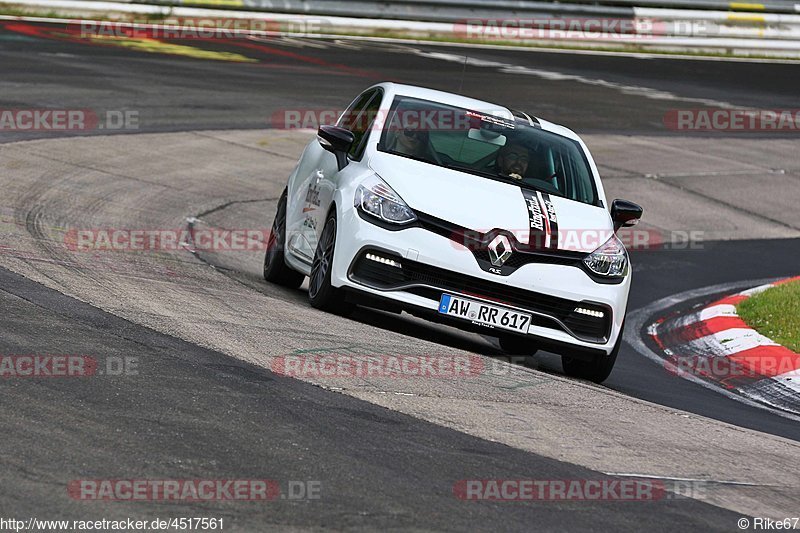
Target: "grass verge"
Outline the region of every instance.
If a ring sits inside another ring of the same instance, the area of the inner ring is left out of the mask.
[[[800,280],[776,286],[749,298],[738,305],[737,312],[744,321],[759,332],[774,341],[800,354]]]

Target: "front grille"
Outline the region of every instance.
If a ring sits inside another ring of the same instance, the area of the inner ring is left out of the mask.
[[[503,265],[498,273],[495,268],[495,273],[505,276],[509,275],[522,266],[530,264],[553,264],[581,268],[582,260],[586,257],[587,253],[563,250],[550,250],[532,245],[521,244],[512,233],[496,229],[485,233],[468,229],[424,213],[417,212],[419,225],[425,229],[445,237],[469,249],[482,269],[488,271],[492,266],[487,246],[496,235],[503,234],[507,236],[514,252]]]
[[[569,266],[579,266],[581,259],[580,257],[571,257],[563,255],[528,253],[522,252],[515,250],[503,265],[503,266],[515,269],[528,264],[538,263],[539,264],[551,264]],[[491,263],[490,257],[488,249],[473,249],[472,253],[479,262],[483,261],[487,263]]]
[[[438,302],[443,292],[454,292],[508,304],[553,317],[562,323],[575,336],[581,339],[594,342],[605,342],[608,336],[611,322],[610,309],[602,305],[583,302],[579,302],[521,289],[408,260],[396,255],[378,251],[373,252],[401,263],[401,268],[366,259],[366,252],[360,253],[351,270],[352,278],[373,287],[386,290],[403,289]],[[593,310],[603,311],[604,315],[599,318],[577,313],[574,311],[577,306]],[[556,321],[550,320],[547,326],[563,329]]]

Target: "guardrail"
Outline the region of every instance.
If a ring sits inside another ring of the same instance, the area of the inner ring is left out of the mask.
[[[688,0],[603,0],[589,4],[573,0],[558,2],[498,0],[489,4],[483,0],[267,0],[119,0],[112,2],[101,0],[8,0],[14,4],[33,5],[48,8],[93,9],[100,12],[121,11],[135,16],[144,14],[176,17],[265,18],[277,23],[315,20],[324,22],[316,33],[337,34],[374,34],[402,37],[431,37],[446,39],[487,41],[503,44],[509,43],[590,48],[618,48],[640,50],[690,51],[800,57],[800,5],[778,0],[763,4],[736,3],[707,0],[692,2],[693,7],[729,6],[740,10],[683,9],[663,7],[688,4]]]
[[[388,19],[463,24],[471,20],[484,21],[505,21],[576,17],[600,17],[636,21],[618,28],[620,33],[635,33],[640,36],[674,37],[679,38],[760,39],[798,40],[800,34],[800,5],[792,1],[774,0],[765,3],[733,2],[718,0],[602,0],[591,2],[572,0],[553,2],[522,0],[409,0],[147,0],[130,0],[136,2],[171,6],[210,5],[221,7],[232,7],[277,13],[381,19]]]
[[[649,8],[750,12],[790,14],[800,12],[800,3],[788,0],[773,0],[769,2],[734,2],[719,0],[601,0],[589,2],[578,0],[563,0],[556,2],[521,0],[495,0],[490,2],[483,0],[229,0],[126,0],[162,5],[181,6],[238,8],[279,13],[286,13],[349,16],[373,18],[394,18],[423,21],[450,22],[467,18],[486,18],[554,15],[633,16],[636,8]]]
[[[517,1],[501,0],[490,2],[483,0],[398,0],[394,1],[378,0],[150,0],[145,3],[169,6],[218,7],[245,9],[257,11],[311,15],[354,17],[377,19],[411,20],[426,22],[446,22],[450,23],[469,18],[543,17],[556,15],[569,16],[599,16],[624,18],[633,18],[633,6],[611,6],[575,3],[563,3],[540,1]]]

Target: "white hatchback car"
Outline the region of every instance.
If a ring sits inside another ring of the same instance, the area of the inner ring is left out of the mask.
[[[616,199],[609,208],[594,160],[578,135],[563,127],[501,106],[445,92],[384,82],[359,94],[334,126],[320,126],[317,138],[307,145],[279,201],[263,268],[266,280],[295,288],[309,275],[309,298],[313,307],[343,313],[357,304],[420,316],[499,338],[504,350],[529,356],[541,348],[561,355],[566,374],[599,382],[609,376],[619,350],[631,278],[628,254],[615,232],[638,221],[643,211],[636,204]]]

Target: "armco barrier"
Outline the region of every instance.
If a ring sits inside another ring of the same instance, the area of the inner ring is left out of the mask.
[[[332,33],[352,35],[382,33],[400,37],[427,37],[463,39],[464,23],[472,21],[506,21],[539,24],[543,21],[585,21],[612,20],[624,22],[615,33],[554,38],[537,36],[526,38],[523,31],[507,40],[518,44],[572,46],[647,50],[707,52],[765,56],[800,57],[800,4],[775,0],[763,4],[702,0],[691,4],[705,9],[677,9],[688,4],[683,0],[665,0],[658,3],[645,0],[601,0],[595,3],[522,1],[499,0],[489,3],[481,0],[239,0],[125,0],[114,2],[98,0],[10,0],[15,4],[53,9],[127,12],[132,15],[172,15],[176,17],[267,18],[275,21],[325,17],[325,28]],[[503,34],[495,36],[481,40],[502,42]],[[618,39],[620,32],[634,38]]]
[[[635,8],[675,9],[698,11],[706,10],[790,14],[800,12],[800,4],[789,0],[774,0],[767,2],[733,2],[721,0],[623,0],[597,1],[563,0],[559,2],[502,0],[409,0],[134,0],[140,2],[164,5],[183,6],[230,7],[270,12],[399,19],[423,21],[451,22],[468,18],[483,18],[551,16],[600,16],[619,17],[632,16]]]

